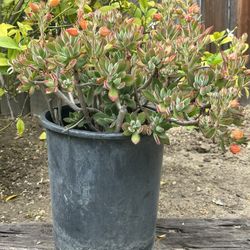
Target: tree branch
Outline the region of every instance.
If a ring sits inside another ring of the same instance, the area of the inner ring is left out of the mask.
[[[134,89],[135,100],[137,103],[140,109],[141,110],[142,110],[142,106],[140,102],[139,96],[136,86]]]
[[[167,120],[167,122],[176,124],[182,126],[198,126],[199,124],[199,120],[195,120],[183,121],[173,118],[169,118],[165,120]]]
[[[186,121],[179,120],[174,118],[167,118],[166,120],[167,122],[176,124],[182,126],[198,126],[199,124],[199,120],[196,120],[190,119]],[[157,112],[157,111],[154,107],[142,106],[150,110]]]

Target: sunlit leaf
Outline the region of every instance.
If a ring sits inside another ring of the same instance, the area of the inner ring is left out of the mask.
[[[0,97],[4,95],[5,94],[5,90],[2,88],[0,88]]]
[[[25,125],[22,119],[20,118],[18,118],[16,125],[17,133],[19,137],[20,135],[20,138],[23,134],[25,130]]]
[[[148,1],[146,0],[139,0],[139,3],[142,10],[145,11],[148,7]]]
[[[1,38],[0,36],[0,47],[10,49],[21,50],[21,49],[15,41],[16,40],[14,40],[11,38],[6,36],[2,36]]]
[[[0,66],[8,66],[8,59],[6,58],[0,58]]]
[[[100,8],[99,11],[102,11],[100,12],[105,13],[109,11],[113,10],[117,8],[116,6],[104,6]]]
[[[8,35],[8,30],[14,27],[15,26],[9,25],[11,24],[1,23],[0,26],[0,37],[4,37]]]

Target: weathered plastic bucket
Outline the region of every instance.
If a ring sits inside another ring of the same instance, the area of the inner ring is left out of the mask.
[[[149,250],[153,249],[159,190],[163,151],[163,147],[156,144],[152,137],[143,137],[139,145],[133,145],[128,137],[121,134],[107,133],[99,133],[76,130],[65,131],[62,127],[56,125],[50,121],[50,113],[41,115],[41,121],[47,132],[49,168],[52,201],[53,223],[54,236],[56,249],[65,250]]]

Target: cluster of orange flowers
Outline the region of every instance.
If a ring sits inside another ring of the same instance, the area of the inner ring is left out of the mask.
[[[232,139],[235,139],[233,140],[238,141],[244,138],[244,133],[243,131],[239,129],[236,129],[232,131],[231,134]],[[235,143],[230,146],[230,150],[233,154],[237,154],[241,151],[241,147],[237,144]]]
[[[239,129],[236,129],[231,132],[231,138],[236,141],[238,141],[244,138],[244,133],[243,131]],[[234,143],[230,146],[230,150],[233,154],[237,154],[241,152],[241,148],[239,144]],[[236,99],[232,101],[231,100],[230,107],[233,108],[239,108],[240,104],[238,100]]]
[[[38,13],[40,11],[41,7],[42,6],[38,3],[31,2],[30,1],[29,6],[33,13]],[[61,0],[50,0],[48,4],[49,7],[54,8],[52,7],[57,7],[60,3]]]
[[[105,37],[109,36],[112,32],[106,27],[101,27],[99,30],[99,34],[103,37]],[[88,21],[83,18],[80,18],[78,22],[78,23],[82,30],[87,30],[88,26]],[[78,36],[79,32],[79,30],[77,28],[73,27],[66,29],[66,32],[72,36]],[[158,13],[156,13],[153,15],[153,19],[156,21],[161,21],[163,17],[162,18],[162,14]],[[132,18],[126,20],[127,23],[132,22],[135,20]]]

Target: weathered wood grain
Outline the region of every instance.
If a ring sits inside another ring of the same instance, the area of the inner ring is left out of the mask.
[[[220,220],[190,219],[170,219],[166,220],[158,220],[157,235],[165,236],[161,240],[157,239],[156,241],[155,250],[190,249],[201,249],[205,250],[212,249],[240,249],[245,250],[250,249],[250,219]],[[0,250],[53,250],[52,226],[48,224],[16,224],[4,225],[0,225]]]
[[[204,16],[205,14],[204,20],[207,27],[213,26],[215,31],[222,30],[226,28],[228,28],[229,24],[228,13],[229,4],[229,0],[203,0]]]

